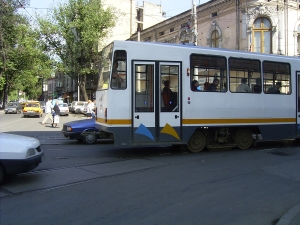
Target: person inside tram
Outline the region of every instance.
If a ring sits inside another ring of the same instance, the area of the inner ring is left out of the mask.
[[[267,92],[269,94],[280,94],[281,93],[280,90],[281,86],[282,88],[282,83],[280,82],[276,82],[275,86],[269,88]]]
[[[251,89],[247,84],[247,78],[241,78],[241,84],[237,86],[236,91],[237,92],[252,92]]]
[[[213,83],[208,86],[208,91],[212,91],[213,92],[217,91],[217,88],[219,84],[219,79],[215,78],[214,77]]]
[[[191,86],[191,90],[194,91],[200,91],[201,90],[199,84],[200,83],[196,80],[193,80]]]
[[[164,82],[163,95],[164,104],[165,106],[169,106],[171,105],[172,93],[171,89],[170,88],[170,82],[169,80],[165,80]]]
[[[261,85],[261,79],[260,78],[256,78],[256,83],[253,88],[253,92],[256,93],[261,93],[262,90]]]
[[[115,88],[119,88],[121,87],[121,83],[124,81],[120,76],[118,72],[118,61],[115,61],[113,65],[112,72],[112,83],[114,84],[112,84]]]

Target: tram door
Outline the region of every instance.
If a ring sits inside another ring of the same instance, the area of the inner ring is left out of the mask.
[[[297,136],[300,137],[300,72],[297,72],[297,76],[298,80],[297,85],[298,85],[297,90],[297,102],[296,100],[297,104]]]
[[[135,61],[133,64],[133,84],[132,115],[132,135],[134,143],[146,143],[169,142],[177,142],[181,141],[181,137],[180,128],[181,124],[180,107],[180,93],[179,89],[180,81],[180,63],[146,62]]]

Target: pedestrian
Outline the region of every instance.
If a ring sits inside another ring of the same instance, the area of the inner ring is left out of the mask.
[[[49,119],[51,120],[51,124],[53,124],[52,107],[53,109],[52,103],[52,99],[48,99],[48,100],[45,107],[45,111],[46,115],[42,122],[42,125],[45,125],[45,122]]]
[[[60,112],[59,105],[58,107],[58,102],[57,100],[53,108],[54,112],[52,127],[58,127]]]
[[[87,116],[88,118],[92,118],[92,113],[94,108],[94,104],[90,101],[92,100],[88,100],[87,109]]]

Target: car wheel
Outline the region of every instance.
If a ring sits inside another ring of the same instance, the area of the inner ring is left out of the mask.
[[[66,114],[66,116],[69,116],[69,114]]]
[[[86,136],[82,136],[82,139],[83,143],[90,145],[95,144],[97,142],[97,138],[96,134],[90,134]]]

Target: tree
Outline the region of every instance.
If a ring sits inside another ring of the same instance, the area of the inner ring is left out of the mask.
[[[27,18],[21,15],[17,14],[16,9],[18,6],[16,2],[20,3],[22,1],[0,1],[0,8],[2,14],[0,22],[1,26],[0,46],[2,59],[0,62],[0,89],[3,99],[4,107],[7,100],[7,96],[11,93],[15,93],[19,90],[27,91],[27,97],[36,99],[40,91],[36,86],[39,82],[37,76],[43,76],[46,78],[51,75],[52,67],[53,63],[49,56],[44,51],[42,43],[39,40],[39,35],[33,30],[32,30]]]
[[[100,0],[69,0],[67,4],[62,4],[57,8],[46,18],[39,18],[40,32],[42,34],[41,38],[47,47],[49,53],[51,53],[54,58],[58,58],[60,65],[57,72],[63,73],[71,76],[74,81],[79,81],[78,85],[79,85],[85,99],[87,102],[88,98],[85,87],[87,74],[96,74],[98,70],[97,67],[100,57],[99,50],[104,40],[110,31],[110,28],[114,27],[117,17],[116,10],[111,7],[104,9]]]

